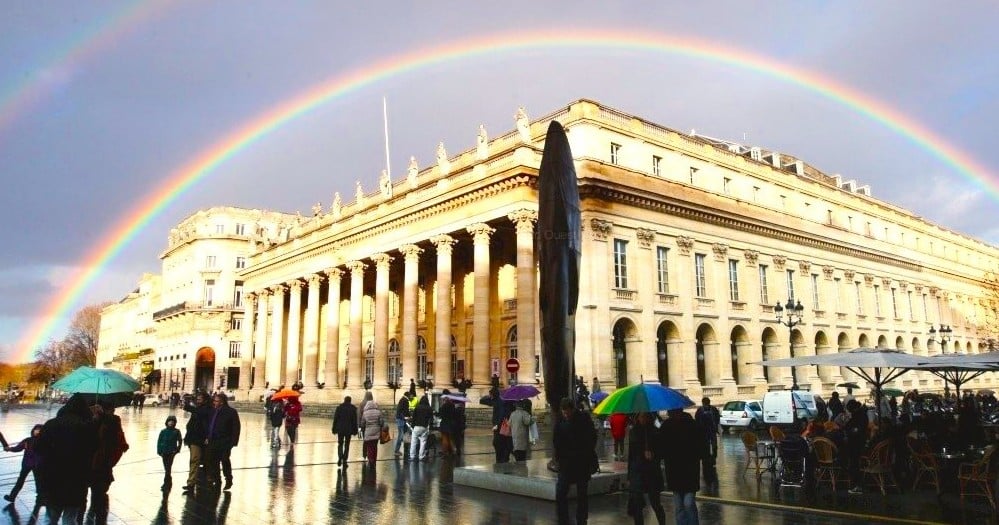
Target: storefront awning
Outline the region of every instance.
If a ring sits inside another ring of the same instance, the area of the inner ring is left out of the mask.
[[[159,382],[161,378],[161,370],[156,369],[150,372],[146,377],[144,382],[147,384],[150,384]]]

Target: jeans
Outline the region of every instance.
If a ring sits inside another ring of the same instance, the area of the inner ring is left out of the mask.
[[[286,425],[285,426],[289,441],[289,443],[293,445],[293,444],[297,443],[297,433],[298,425]]]
[[[336,435],[338,436],[338,465],[348,462],[350,443],[353,434],[341,434]]]
[[[396,418],[397,428],[397,439],[395,445],[395,453],[398,454],[403,449],[404,441],[404,434],[406,430],[406,420],[402,418]]]
[[[419,459],[425,459],[427,456],[427,443],[429,427],[417,426],[413,428],[410,446],[410,459],[413,460],[417,459],[417,451],[419,451]]]
[[[233,476],[230,458],[231,451],[231,447],[221,446],[223,447],[209,447],[206,464],[207,476],[210,482],[220,482],[219,472],[221,466],[221,473],[227,481],[231,481]]]
[[[79,507],[59,506],[46,505],[46,511],[50,525],[56,525],[60,523],[60,517],[62,525],[77,525],[79,519],[82,514],[82,511]]]
[[[172,481],[172,465],[176,454],[165,454],[161,456],[164,469],[164,484],[170,484]]]
[[[665,525],[666,521],[665,511],[661,501],[661,497],[659,491],[649,491],[647,492],[631,492],[629,495],[629,510],[632,515],[634,524],[637,525],[644,525],[644,500],[647,498],[659,525]]]
[[[280,445],[280,430],[281,426],[279,425],[277,426],[272,426],[271,431],[271,440],[272,446],[276,447]]]
[[[22,466],[21,470],[17,479],[10,493],[11,500],[15,498],[22,488],[26,479],[27,475],[32,471],[31,467]]]
[[[695,500],[695,492],[674,492],[673,498],[676,521],[676,525],[699,525],[699,518]]]
[[[569,518],[569,502],[568,494],[570,485],[575,484],[577,497],[576,520],[576,525],[585,525],[588,520],[588,479],[575,482],[571,482],[567,480],[561,475],[559,475],[556,484],[556,498],[557,520],[558,525],[567,525],[570,523]]]

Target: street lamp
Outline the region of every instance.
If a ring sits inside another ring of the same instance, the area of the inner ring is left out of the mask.
[[[927,342],[938,343],[940,347],[940,352],[941,354],[945,353],[945,344],[950,340],[950,336],[953,331],[948,325],[941,325],[939,330],[935,329],[932,324],[929,330],[930,337]],[[934,337],[939,333],[939,341]]]
[[[804,308],[799,299],[796,305],[792,299],[788,299],[787,303],[783,306],[778,302],[774,308],[777,322],[782,325],[788,327],[789,331],[789,352],[793,355],[793,328],[802,322]],[[796,369],[792,366],[792,377],[793,383],[791,389],[798,390]],[[785,319],[785,310],[787,314]]]

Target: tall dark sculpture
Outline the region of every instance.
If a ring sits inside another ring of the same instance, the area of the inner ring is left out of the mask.
[[[559,403],[562,398],[573,395],[575,377],[574,355],[575,347],[575,315],[579,293],[579,271],[581,252],[581,233],[580,200],[572,155],[564,129],[558,121],[552,121],[548,129],[538,179],[539,206],[535,240],[535,246],[540,270],[539,293],[541,351],[544,361],[545,392],[554,421],[560,419]]]

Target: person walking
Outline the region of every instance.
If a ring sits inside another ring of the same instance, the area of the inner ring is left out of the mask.
[[[407,421],[411,416],[410,405],[410,392],[406,391],[400,399],[396,407],[395,418],[397,426],[397,438],[395,444],[395,448],[394,452],[396,457],[403,456],[405,452],[404,447],[404,435],[406,431]]]
[[[64,525],[76,525],[84,512],[80,505],[85,502],[93,459],[97,448],[97,427],[92,413],[82,395],[75,394],[58,411],[57,416],[44,424],[36,444],[36,450],[41,460],[35,471],[38,496],[46,507],[49,523],[54,525],[60,522]]]
[[[440,407],[439,413],[440,419],[441,447],[441,453],[445,456],[452,456],[456,454],[457,449],[458,413],[454,401],[449,398],[444,398]],[[446,396],[451,394],[446,388],[444,392]]]
[[[527,452],[530,447],[530,427],[534,420],[533,416],[527,412],[525,403],[518,402],[514,411],[509,418],[509,425],[511,430],[512,446],[513,454],[515,461],[525,461],[527,457]]]
[[[267,402],[266,408],[271,428],[270,436],[271,448],[277,448],[281,446],[280,431],[281,427],[285,419],[285,413],[284,402],[280,399],[272,399]]]
[[[866,447],[869,421],[866,409],[859,401],[852,399],[846,403],[846,410],[849,414],[849,418],[843,427],[845,439],[848,473],[855,486],[848,491],[851,494],[863,494],[860,460]]]
[[[716,464],[718,449],[718,437],[721,432],[720,421],[720,412],[717,408],[712,406],[710,398],[702,397],[702,404],[695,413],[695,420],[703,427],[708,447],[708,451],[702,461],[702,470],[705,483],[710,484],[717,483],[718,479]]]
[[[114,480],[113,469],[117,464],[122,456],[129,448],[123,430],[120,417],[114,414],[114,405],[106,403],[92,406],[97,426],[97,449],[93,458],[90,486],[91,490],[91,509],[94,515],[94,524],[99,525],[106,525],[109,513],[109,498],[108,493],[111,484]]]
[[[355,435],[359,426],[356,407],[352,404],[352,400],[351,396],[345,396],[343,403],[337,406],[334,412],[331,429],[333,434],[337,435],[338,441],[337,451],[338,453],[338,467],[347,468],[351,438]]]
[[[692,416],[681,409],[675,409],[668,412],[668,417],[660,426],[660,448],[665,465],[667,490],[673,491],[675,515],[677,525],[699,525],[699,517],[694,496],[700,487],[700,462],[707,456],[708,446],[706,431]]]
[[[635,416],[635,423],[629,431],[628,454],[628,468],[627,473],[629,485],[628,513],[632,516],[635,525],[643,525],[645,501],[647,499],[660,525],[665,525],[666,516],[660,497],[663,486],[659,432],[654,426],[655,414],[643,412]]]
[[[189,449],[189,471],[186,484],[182,488],[186,493],[194,488],[198,480],[199,469],[205,460],[205,445],[209,420],[212,413],[212,408],[209,404],[207,394],[200,392],[195,395],[193,403],[185,403],[184,410],[190,413],[184,437],[184,443]]]
[[[428,455],[427,449],[428,435],[433,415],[428,396],[425,392],[420,398],[413,412],[412,419],[412,424],[413,428],[411,437],[409,461],[426,460]]]
[[[378,446],[381,433],[383,427],[387,427],[384,416],[378,406],[377,402],[372,399],[368,401],[362,414],[362,418],[360,423],[364,450],[368,465],[373,468],[377,459]]]
[[[220,483],[220,470],[226,481],[223,490],[230,490],[233,485],[233,475],[230,457],[232,448],[238,446],[241,428],[238,412],[228,405],[228,401],[225,395],[213,395],[212,400],[213,409],[209,421],[206,442],[208,460],[206,461],[208,482],[210,486],[215,487]]]
[[[625,446],[625,441],[627,434],[629,419],[628,414],[619,413],[615,413],[609,416],[610,433],[614,444],[614,452],[613,457],[615,461],[621,461],[626,459]]]
[[[298,397],[290,397],[285,400],[284,415],[284,423],[290,446],[293,447],[297,442],[298,430],[301,420],[300,414],[304,408]]]
[[[367,404],[373,401],[373,395],[370,390],[366,390],[365,394],[357,409],[357,421],[362,424],[363,420],[363,414],[365,409],[367,408]],[[357,428],[358,437],[362,439],[362,459],[367,459],[367,448],[363,444],[363,433],[360,427]]]
[[[21,469],[17,479],[9,494],[2,496],[6,501],[13,502],[24,485],[27,475],[37,468],[39,461],[39,457],[35,450],[37,441],[40,435],[43,425],[38,424],[33,427],[29,436],[13,446],[4,445],[4,450],[10,452],[24,452],[21,465]],[[37,502],[38,498],[36,496],[36,507],[35,512],[37,512]],[[37,493],[37,474],[35,481]]]
[[[568,494],[570,485],[575,485],[577,497],[576,525],[585,525],[588,520],[588,483],[592,475],[598,468],[598,459],[595,451],[596,439],[596,432],[588,412],[578,410],[570,398],[566,397],[560,401],[561,418],[555,424],[553,439],[553,458],[558,467],[556,486],[556,502],[557,524],[562,525],[570,524]]]
[[[172,477],[171,472],[175,455],[180,451],[182,444],[182,439],[180,431],[176,428],[177,420],[175,416],[171,415],[165,419],[165,426],[161,431],[158,437],[157,444],[157,454],[161,456],[165,472],[163,484],[160,490],[168,490],[172,485]]]

